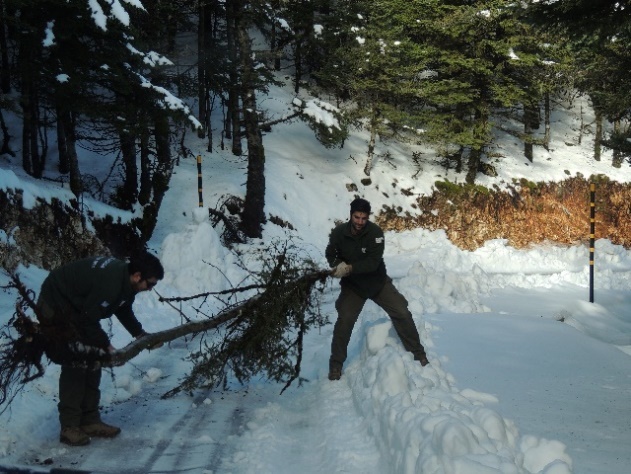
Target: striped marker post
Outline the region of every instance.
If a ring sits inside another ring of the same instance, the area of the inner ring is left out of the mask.
[[[591,182],[590,187],[590,250],[589,263],[590,267],[589,298],[589,302],[592,303],[594,302],[594,264],[595,242],[595,184]]]
[[[202,162],[201,155],[198,155],[197,158],[198,183],[198,192],[199,208],[203,207],[203,202],[202,183],[202,177],[201,164]]]

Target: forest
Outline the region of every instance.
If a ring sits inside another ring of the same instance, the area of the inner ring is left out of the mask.
[[[595,140],[593,159],[599,161],[604,146],[615,151],[612,166],[621,167],[631,152],[629,141],[631,23],[627,1],[601,0],[524,1],[494,0],[349,0],[193,1],[123,0],[1,0],[0,5],[0,124],[2,128],[1,156],[19,159],[25,172],[37,179],[46,179],[46,167],[55,166],[79,202],[85,194],[125,210],[142,209],[133,224],[138,246],[150,239],[161,202],[175,164],[192,153],[184,146],[184,136],[191,132],[207,140],[208,152],[219,147],[247,160],[246,196],[235,200],[236,229],[247,237],[260,237],[265,218],[265,153],[263,137],[279,120],[300,119],[310,122],[316,136],[327,147],[342,146],[350,128],[365,129],[370,135],[362,162],[365,183],[369,183],[378,140],[396,140],[433,146],[448,166],[466,175],[466,183],[474,187],[477,173],[493,173],[496,166],[487,164],[497,130],[509,133],[522,143],[524,156],[532,162],[534,147],[547,147],[551,131],[550,114],[560,101],[576,95],[588,96],[595,113]],[[294,115],[273,120],[257,109],[257,102],[280,73],[290,79],[296,94],[305,89],[334,109],[340,127],[324,127],[297,105]],[[81,153],[96,157],[116,156],[106,183],[90,174],[90,161],[78,160]],[[182,51],[180,38],[196,36],[196,51]],[[8,123],[21,123],[21,130],[10,129]]]
[[[520,143],[526,160],[534,160],[534,147],[548,148],[553,125],[550,117],[556,106],[579,95],[588,97],[596,118],[583,126],[594,131],[593,160],[601,160],[603,149],[613,150],[612,167],[628,166],[631,148],[630,114],[631,24],[626,1],[600,0],[523,1],[493,0],[350,0],[193,1],[121,0],[0,0],[0,124],[2,131],[0,170],[5,160],[18,160],[25,173],[37,180],[49,180],[46,171],[54,168],[75,197],[75,210],[58,203],[25,210],[19,190],[0,192],[0,230],[13,237],[13,229],[20,229],[22,240],[8,252],[6,242],[0,242],[0,266],[11,271],[26,260],[47,271],[77,257],[107,251],[124,258],[152,237],[160,207],[178,161],[193,157],[184,138],[191,133],[204,140],[208,150],[228,150],[246,163],[245,193],[230,200],[225,212],[216,211],[236,240],[261,237],[265,216],[265,136],[280,120],[305,120],[324,147],[342,147],[351,129],[363,129],[369,137],[363,157],[357,157],[365,185],[370,185],[378,142],[389,140],[432,146],[446,166],[465,175],[465,185],[437,184],[438,193],[418,199],[419,208],[456,210],[409,217],[392,208],[374,217],[385,230],[408,228],[445,229],[453,243],[472,250],[490,239],[504,237],[516,248],[547,239],[570,244],[585,238],[586,221],[576,218],[585,202],[586,181],[576,178],[560,184],[520,182],[520,193],[502,193],[476,185],[478,173],[493,174],[503,162],[492,154],[497,132],[507,133]],[[270,378],[289,384],[300,377],[303,333],[323,324],[311,295],[329,272],[307,272],[287,248],[279,248],[256,277],[259,298],[221,314],[224,319],[156,335],[118,355],[115,363],[127,361],[151,344],[169,342],[191,332],[206,331],[228,320],[234,330],[227,352],[212,348],[210,359],[224,361],[218,367],[201,365],[179,389],[187,390],[209,377],[221,383],[229,366],[244,380],[265,367]],[[280,76],[291,82],[296,96],[305,89],[336,117],[338,126],[325,127],[297,100],[294,113],[270,118],[258,108],[259,101]],[[599,216],[611,242],[631,246],[628,186],[603,181],[608,211]],[[137,212],[131,226],[106,220],[91,222],[97,237],[83,232],[82,198],[88,196],[122,210]],[[7,388],[24,374],[15,370],[22,343],[38,332],[28,326],[5,357],[0,383],[5,399],[12,400]],[[29,321],[24,308],[36,306],[28,289],[15,277],[10,287],[19,291],[18,321]],[[111,158],[107,177],[93,175],[91,161]],[[38,370],[42,351],[30,355],[25,371]],[[283,339],[287,326],[295,327],[295,339]],[[187,50],[191,36],[198,47]]]

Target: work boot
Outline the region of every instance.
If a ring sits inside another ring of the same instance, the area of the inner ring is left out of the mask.
[[[93,424],[83,425],[81,426],[81,430],[87,435],[95,437],[112,438],[118,435],[122,430],[118,427],[113,426],[105,423],[101,421]]]
[[[60,438],[60,442],[72,446],[82,446],[86,445],[90,443],[90,438],[83,430],[78,427],[66,427],[61,429]]]
[[[331,368],[328,375],[328,379],[332,381],[338,380],[340,379],[342,374],[342,370],[339,368]]]

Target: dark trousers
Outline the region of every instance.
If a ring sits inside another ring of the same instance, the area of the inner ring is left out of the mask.
[[[408,303],[404,296],[394,287],[392,281],[389,277],[383,288],[372,300],[386,312],[392,321],[394,327],[405,349],[413,354],[414,358],[418,360],[426,354],[420,340],[419,334],[408,307]],[[334,328],[331,346],[330,368],[341,369],[347,357],[347,348],[355,324],[362,310],[367,299],[360,296],[347,287],[342,287],[341,292],[335,304],[338,315]]]
[[[69,427],[76,427],[100,422],[99,408],[100,398],[100,393],[101,369],[90,369],[75,367],[68,365],[62,365],[59,383],[59,401],[58,406],[60,423],[62,428]]]

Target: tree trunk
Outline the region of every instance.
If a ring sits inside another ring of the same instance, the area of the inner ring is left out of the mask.
[[[25,172],[33,176],[37,177],[34,169],[36,164],[39,160],[37,142],[36,138],[38,133],[36,113],[33,111],[36,107],[34,103],[36,99],[34,98],[35,90],[32,79],[28,76],[22,77],[20,103],[23,112],[22,133],[22,166]],[[28,74],[24,70],[23,74]]]
[[[11,137],[9,130],[4,119],[4,116],[0,108],[0,127],[2,131],[3,140],[2,141],[2,145],[0,151],[0,155],[6,154],[14,157],[15,153],[11,149],[9,144]]]
[[[151,162],[149,145],[150,139],[150,133],[148,128],[145,125],[140,132],[140,183],[138,201],[142,206],[148,204],[151,198]]]
[[[124,181],[119,196],[118,204],[122,209],[131,210],[137,201],[138,195],[138,170],[136,152],[136,137],[132,134],[123,131],[119,132],[122,159],[124,170]]]
[[[367,159],[364,168],[364,174],[369,177],[373,166],[374,154],[376,145],[377,129],[377,125],[375,120],[373,116],[370,122],[370,137],[368,145],[367,155]]]
[[[459,146],[457,151],[455,153],[449,154],[448,155],[450,161],[455,161],[456,165],[455,166],[455,170],[458,174],[462,172],[463,164],[463,154],[464,150],[462,146]]]
[[[612,167],[617,168],[621,168],[623,160],[623,155],[619,147],[613,147]],[[614,134],[616,137],[620,136],[621,130],[621,125],[620,120],[614,120]]]
[[[271,26],[271,34],[270,45],[274,60],[274,71],[280,71],[281,67],[282,50],[278,45],[276,29],[276,25],[274,22]]]
[[[481,160],[484,144],[486,141],[486,133],[485,133],[488,122],[488,112],[486,107],[483,104],[475,110],[475,117],[473,125],[473,134],[474,142],[478,144],[471,147],[469,151],[468,164],[468,170],[466,178],[466,183],[471,185],[475,184],[477,174],[480,168]]]
[[[550,94],[546,92],[544,99],[544,124],[545,128],[543,145],[547,152],[549,150],[550,141],[551,135],[551,113],[550,98]]]
[[[81,174],[76,147],[75,121],[71,112],[61,105],[57,106],[57,131],[59,159],[59,168],[60,172],[69,174],[69,182],[70,188],[74,195],[78,197],[83,193],[83,180]]]
[[[155,128],[154,134],[156,147],[156,158],[157,162],[152,179],[152,200],[144,207],[143,218],[142,238],[143,242],[147,242],[151,237],[157,223],[157,218],[162,201],[168,188],[173,166],[170,153],[169,135],[170,130],[168,117],[159,111],[154,114]]]
[[[6,8],[3,1],[0,1],[0,77],[0,91],[5,94],[9,94],[11,91],[11,71],[7,40],[7,34],[8,34],[6,22],[7,16]]]
[[[296,34],[294,39],[295,43],[294,50],[294,60],[295,82],[294,91],[297,95],[300,90],[300,83],[302,79],[302,65],[303,61],[302,56],[303,47],[302,42],[302,32],[298,31]]]
[[[465,179],[466,183],[471,185],[475,184],[476,179],[479,167],[480,167],[482,150],[478,147],[473,147],[469,150],[468,165],[468,171]]]
[[[525,137],[524,144],[524,155],[532,164],[533,160],[533,130],[538,124],[538,112],[533,104],[524,104],[524,133]]]
[[[38,84],[41,44],[33,31],[23,30],[20,36],[19,58],[18,59],[21,91],[20,102],[23,114],[22,141],[22,166],[27,173],[36,178],[42,178],[44,166],[44,156],[40,153],[38,140],[39,130],[39,103]]]
[[[594,140],[594,158],[597,162],[601,160],[602,149],[603,129],[602,123],[603,121],[603,116],[601,111],[596,107],[595,114],[595,120],[596,130]]]
[[[243,152],[241,141],[240,110],[239,109],[239,83],[240,81],[238,69],[239,61],[237,21],[237,17],[240,13],[238,2],[237,0],[228,0],[226,3],[226,14],[228,54],[230,64],[229,69],[229,74],[230,84],[228,92],[228,121],[225,128],[226,134],[226,138],[232,139],[232,153],[236,156],[241,156]]]
[[[57,106],[57,118],[56,125],[58,149],[59,158],[58,161],[58,169],[60,173],[65,174],[69,173],[69,161],[67,149],[66,135],[65,126],[65,122],[62,118],[63,112],[60,106]]]
[[[206,86],[207,82],[206,77],[206,37],[206,4],[203,2],[199,2],[198,13],[198,63],[197,67],[198,71],[198,96],[199,108],[198,117],[202,127],[197,130],[198,138],[204,138],[209,129],[208,124],[206,101],[207,93]]]
[[[250,39],[241,18],[237,18],[236,27],[240,51],[240,61],[242,73],[241,98],[243,105],[243,114],[248,150],[248,170],[245,199],[241,225],[244,232],[250,238],[262,238],[262,226],[265,221],[264,207],[265,201],[265,177],[264,172],[265,156],[261,132],[259,127],[255,92],[254,87],[257,78],[252,62]]]

